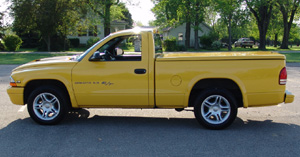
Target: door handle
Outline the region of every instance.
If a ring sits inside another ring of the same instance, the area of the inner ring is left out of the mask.
[[[136,69],[134,70],[135,74],[145,74],[146,73],[146,69]]]

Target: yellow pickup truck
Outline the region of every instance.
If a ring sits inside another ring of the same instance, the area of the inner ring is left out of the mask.
[[[242,108],[274,105],[293,102],[295,96],[286,90],[287,74],[285,66],[285,56],[274,52],[231,52],[194,53],[184,52],[162,53],[161,48],[158,44],[160,38],[155,35],[152,30],[144,29],[130,29],[111,34],[97,43],[80,55],[72,56],[48,58],[36,60],[18,67],[12,71],[10,85],[7,91],[13,103],[21,105],[27,104],[28,112],[33,120],[41,124],[55,124],[61,121],[70,109],[83,108],[173,108],[180,111],[188,107],[193,107],[195,116],[198,122],[205,127],[211,129],[222,129],[229,126],[237,116],[237,108]]]

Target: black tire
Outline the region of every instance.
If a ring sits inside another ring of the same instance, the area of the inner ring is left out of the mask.
[[[253,48],[253,46],[250,46],[250,48]]]
[[[36,122],[43,125],[53,125],[58,123],[61,122],[68,111],[68,100],[66,94],[63,93],[61,89],[54,86],[43,86],[34,90],[30,95],[28,100],[27,107],[30,117]]]
[[[237,105],[236,100],[233,95],[232,93],[225,89],[219,89],[215,88],[213,89],[208,89],[201,92],[195,102],[194,111],[195,116],[198,122],[203,126],[209,129],[217,130],[226,128],[227,127],[232,124],[235,119],[237,115]]]

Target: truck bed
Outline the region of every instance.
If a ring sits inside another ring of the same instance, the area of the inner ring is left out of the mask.
[[[256,52],[202,52],[177,52],[165,53],[157,57],[157,61],[167,61],[169,60],[176,61],[185,60],[183,61],[190,60],[195,60],[199,61],[204,60],[285,60],[285,56],[280,54],[276,52],[260,51]]]

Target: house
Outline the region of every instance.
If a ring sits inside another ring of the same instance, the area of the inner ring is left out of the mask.
[[[94,37],[100,37],[98,38],[103,39],[104,37],[104,28],[103,24],[101,25],[96,25],[83,30],[79,30],[77,34],[73,35],[69,35],[68,38],[68,39],[77,38],[80,40],[80,44],[86,44],[89,38]],[[116,20],[111,22],[111,26],[110,31],[111,33],[126,29],[126,25],[128,25],[128,22],[122,21],[123,20],[119,21]]]
[[[179,45],[185,45],[185,41],[186,37],[185,32],[186,28],[186,24],[185,23],[175,27],[169,27],[162,30],[163,32],[163,40],[167,39],[169,37],[176,37],[178,46]],[[199,37],[204,36],[202,35],[207,34],[212,31],[212,28],[205,23],[203,21],[200,25],[201,30],[198,30],[198,33]],[[190,38],[190,47],[193,47],[195,42],[195,35],[193,27],[191,27]],[[200,38],[199,41],[200,43]]]

